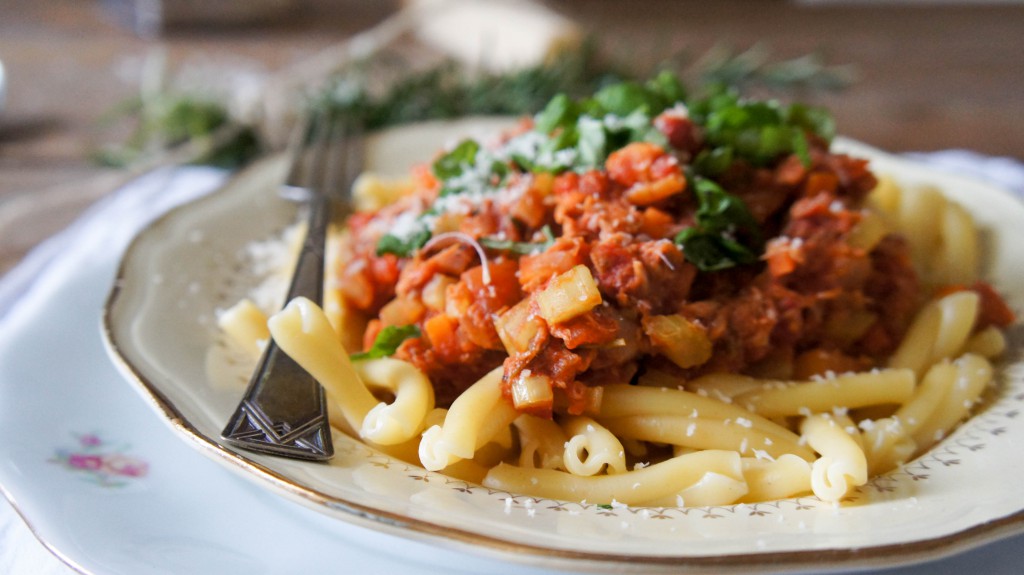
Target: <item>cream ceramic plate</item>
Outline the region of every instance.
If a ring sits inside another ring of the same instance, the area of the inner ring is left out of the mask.
[[[1024,371],[1019,334],[1011,333],[1012,357],[1000,370],[1000,388],[984,410],[930,452],[901,469],[872,480],[842,507],[832,507],[811,497],[767,503],[701,508],[610,508],[593,504],[568,503],[493,491],[393,460],[346,436],[335,433],[336,457],[328,464],[312,464],[237,452],[219,443],[219,434],[239,398],[252,361],[234,360],[219,345],[214,311],[232,304],[260,280],[247,262],[245,245],[271,238],[295,219],[294,208],[276,197],[274,186],[286,169],[281,159],[270,159],[243,172],[222,190],[168,214],[139,235],[126,254],[106,309],[105,332],[108,348],[117,363],[160,414],[189,443],[267,488],[338,518],[410,537],[444,541],[519,561],[560,567],[617,569],[641,564],[669,569],[735,570],[848,568],[908,563],[960,551],[1024,529],[1024,501],[1017,486],[1024,469],[1018,450],[1024,434]],[[985,273],[1007,296],[1014,309],[1024,309],[1024,253],[1013,248],[1024,244],[1024,207],[1008,193],[974,181],[943,175],[853,142],[843,141],[837,147],[871,158],[875,169],[908,185],[935,184],[969,208],[986,231],[987,266]],[[493,122],[475,121],[415,126],[377,141],[371,157],[378,168],[401,173],[411,161],[423,161],[447,139]]]

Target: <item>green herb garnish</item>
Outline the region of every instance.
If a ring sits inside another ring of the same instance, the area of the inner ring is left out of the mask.
[[[549,226],[545,225],[541,230],[545,238],[545,242],[518,242],[487,237],[482,237],[478,241],[483,247],[499,251],[504,251],[514,253],[520,255],[527,255],[544,251],[554,243],[555,239],[553,234]]]
[[[686,94],[675,74],[666,72],[643,84],[631,80],[610,84],[597,91],[592,97],[574,101],[567,94],[560,94],[551,99],[542,111],[534,117],[534,130],[543,136],[531,153],[518,152],[511,157],[520,167],[533,172],[559,173],[568,170],[584,171],[602,166],[609,153],[632,142],[649,141],[663,145],[667,144],[665,138],[652,124],[652,118],[667,108],[681,101]]]
[[[376,249],[376,255],[380,256],[389,253],[393,254],[400,257],[410,257],[419,249],[429,241],[432,235],[431,231],[425,227],[404,238],[389,234],[382,236],[378,242]]]
[[[471,139],[466,139],[461,142],[451,150],[436,160],[432,167],[433,172],[435,176],[442,180],[453,178],[462,174],[466,168],[475,164],[476,158],[481,146],[475,141]]]
[[[401,326],[388,326],[383,328],[378,334],[369,350],[362,352],[351,354],[350,358],[354,360],[371,359],[376,359],[386,357],[393,355],[401,344],[408,339],[419,337],[421,332],[417,325],[410,325]]]
[[[709,179],[697,177],[694,188],[699,202],[695,225],[680,232],[674,241],[681,245],[686,259],[703,271],[716,271],[756,262],[763,248],[763,240],[757,223],[741,199],[724,191],[719,185]]]
[[[719,88],[706,97],[689,103],[690,116],[703,127],[707,148],[693,161],[698,174],[712,177],[722,172],[733,159],[744,159],[756,166],[764,166],[787,154],[796,153],[805,165],[810,163],[807,135],[812,134],[828,142],[834,137],[834,122],[826,110],[798,104],[785,106],[774,100],[750,101],[742,99],[735,89]],[[721,161],[728,156],[729,162]]]

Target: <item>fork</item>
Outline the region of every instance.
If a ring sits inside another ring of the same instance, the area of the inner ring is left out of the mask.
[[[286,354],[270,339],[242,399],[222,433],[222,438],[230,445],[252,451],[305,460],[323,461],[333,457],[333,447],[324,391],[317,381]],[[362,154],[362,137],[349,117],[339,118],[329,112],[315,112],[300,128],[290,172],[282,191],[287,198],[305,200],[308,205],[308,227],[285,301],[303,296],[317,303],[322,304],[325,242],[329,223],[334,210],[346,212],[350,209],[351,184],[361,168]]]

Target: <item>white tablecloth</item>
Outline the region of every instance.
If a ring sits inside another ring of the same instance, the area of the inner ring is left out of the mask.
[[[10,575],[64,575],[74,572],[47,550],[6,501],[0,501],[0,573]],[[0,281],[0,314],[24,297],[32,297],[31,283],[51,265],[58,265],[61,247],[80,240],[83,231],[89,228],[80,221],[40,246],[19,265]],[[1005,158],[993,158],[962,151],[945,151],[925,154],[909,154],[914,158],[934,164],[940,168],[991,180],[1024,197],[1024,164]],[[970,568],[976,572],[993,573],[1017,573],[1019,569],[1019,557],[1024,551],[1024,536],[1006,542],[988,546],[964,556],[916,568],[898,570],[902,573],[961,573]],[[126,214],[116,213],[101,202],[83,218],[122,221]],[[131,217],[150,217],[174,202],[173,198],[164,203],[151,204],[151,209],[132,213]],[[120,193],[132,193],[130,187]]]

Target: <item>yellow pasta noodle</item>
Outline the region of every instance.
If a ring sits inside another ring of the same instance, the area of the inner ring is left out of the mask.
[[[925,307],[915,318],[901,344],[889,361],[890,367],[909,369],[920,375],[931,365],[938,361],[957,355],[967,342],[977,317],[979,303],[977,295],[971,292],[964,291],[954,293],[929,303]]]
[[[990,363],[982,357],[974,354],[966,354],[951,363],[955,370],[948,379],[947,388],[940,403],[923,424],[914,431],[913,436],[919,448],[927,448],[940,440],[961,420],[966,417],[972,407],[978,400],[985,388],[992,380],[992,368]]]
[[[900,187],[890,180],[883,180],[872,194],[874,203],[886,213],[893,227],[913,239],[911,246],[913,258],[920,274],[926,285],[939,285],[953,283],[969,284],[975,282],[979,260],[978,235],[971,215],[960,206],[948,200],[943,194],[933,187]]]
[[[603,424],[617,436],[698,449],[732,449],[743,455],[753,456],[757,452],[762,452],[774,458],[790,452],[808,460],[813,459],[813,453],[806,447],[793,440],[791,432],[773,433],[753,428],[750,418],[739,417],[735,420],[724,420],[716,418],[692,417],[673,415],[641,415],[602,419]]]
[[[805,418],[801,426],[801,433],[811,447],[822,456],[811,465],[811,487],[815,495],[826,502],[840,502],[853,488],[867,483],[868,473],[866,457],[862,449],[846,429],[828,414],[819,414]]]
[[[1007,345],[1006,338],[1001,330],[993,326],[989,326],[983,330],[973,335],[967,342],[964,347],[965,353],[972,353],[990,359],[997,358],[1003,354]]]
[[[255,357],[259,356],[270,336],[267,324],[267,315],[249,299],[245,298],[218,315],[218,326],[229,338],[247,353]]]
[[[360,435],[375,444],[390,445],[401,443],[418,436],[426,416],[434,407],[434,395],[433,388],[425,375],[408,362],[387,358],[355,362],[355,370],[366,385],[391,392],[396,398],[390,403],[379,402],[365,416],[361,426]]]
[[[792,454],[784,454],[777,458],[742,458],[743,474],[749,489],[743,497],[743,501],[754,502],[782,499],[811,492],[811,463],[802,458]]]
[[[530,467],[552,469],[563,468],[563,458],[565,445],[568,440],[561,426],[551,420],[541,418],[527,414],[519,415],[512,423],[518,433],[520,448],[518,464],[523,467]]]
[[[471,459],[478,448],[511,424],[518,414],[510,403],[502,397],[500,387],[502,372],[501,368],[496,368],[460,395],[450,407],[443,425],[431,427],[424,432],[420,446],[420,458],[426,469],[434,471],[442,469],[461,459]]]
[[[676,389],[632,386],[615,384],[604,387],[603,397],[600,412],[600,418],[605,419],[638,415],[674,414],[683,416],[736,421],[750,421],[750,428],[760,430],[773,435],[791,438],[794,443],[798,438],[793,432],[738,405],[727,404],[719,400],[693,393]]]
[[[366,416],[379,402],[361,381],[347,354],[322,310],[307,298],[297,298],[287,304],[285,308],[270,318],[268,325],[271,335],[284,352],[290,356],[321,383],[329,400],[336,409],[329,410],[336,417],[339,413],[348,427],[358,433]]]
[[[677,457],[636,470],[614,475],[578,476],[565,472],[546,469],[533,469],[503,464],[497,466],[488,473],[483,482],[485,486],[514,493],[529,493],[537,496],[555,499],[609,503],[613,501],[631,505],[638,505],[667,498],[674,500],[679,493],[698,482],[708,473],[715,473],[739,480],[743,478],[740,457],[735,451],[706,450]]]
[[[907,460],[918,447],[912,436],[935,411],[955,376],[955,369],[949,362],[943,362],[931,367],[916,390],[913,397],[892,416],[865,424],[863,438],[871,472],[876,473],[890,469]]]
[[[909,370],[890,369],[873,372],[845,374],[817,381],[801,382],[787,382],[768,385],[761,390],[741,394],[736,398],[736,402],[765,417],[805,415],[812,413],[829,412],[838,409],[849,409],[887,403],[902,403],[910,397],[913,391],[915,380],[914,374]]]
[[[569,438],[564,447],[563,463],[566,470],[576,475],[590,476],[606,470],[608,474],[623,473],[626,469],[625,450],[618,438],[610,431],[589,417],[581,416],[569,416],[561,423],[565,433]]]

